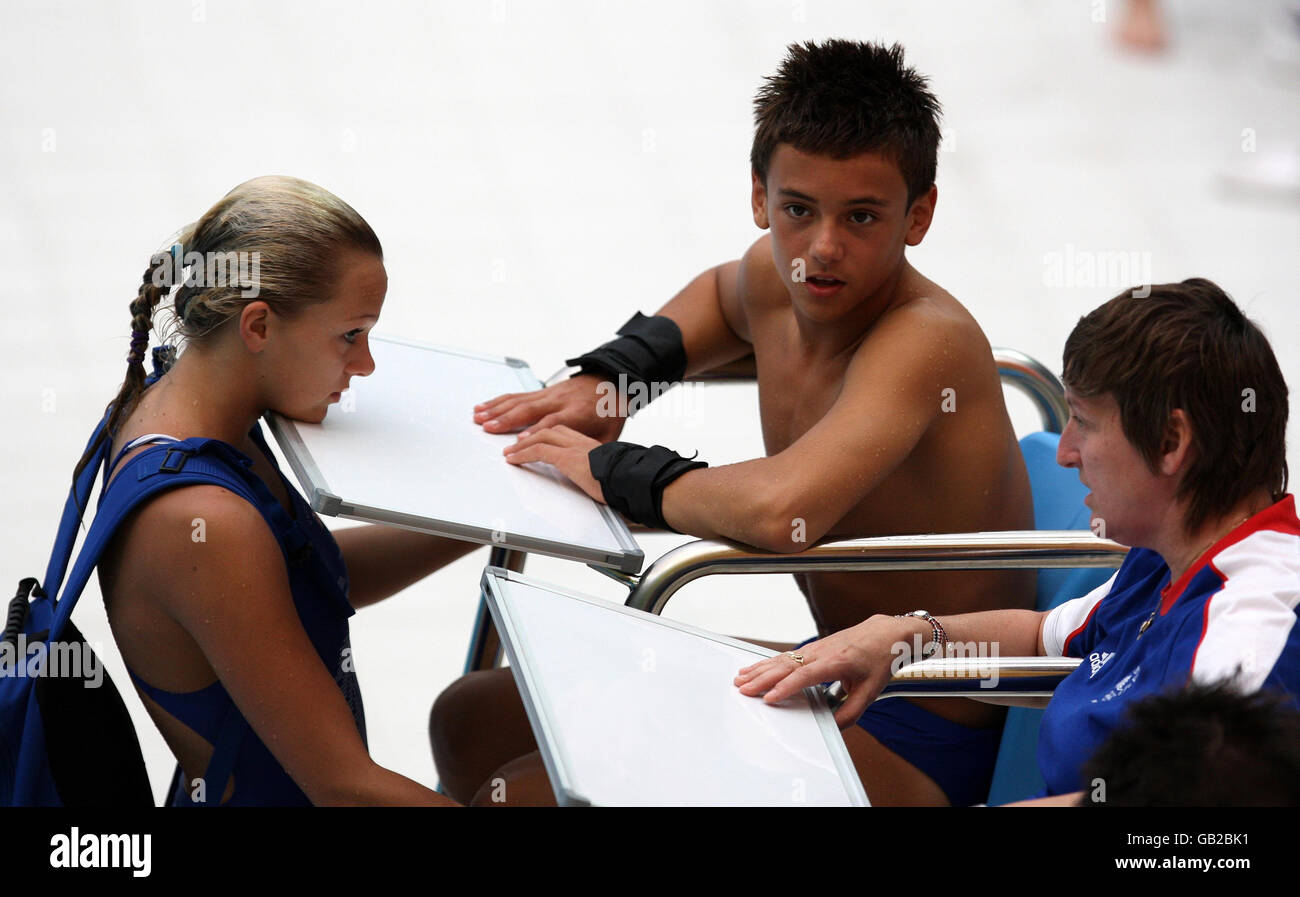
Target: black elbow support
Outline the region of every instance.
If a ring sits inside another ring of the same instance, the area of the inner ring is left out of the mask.
[[[664,488],[687,471],[708,466],[706,462],[685,458],[663,446],[656,445],[648,448],[627,442],[609,442],[589,451],[589,465],[592,475],[600,484],[607,505],[634,521],[650,527],[675,531],[665,521],[662,514],[662,500]]]
[[[664,316],[647,317],[638,312],[617,331],[619,337],[586,354],[566,360],[566,364],[580,366],[582,373],[600,373],[616,378],[621,374],[626,374],[628,383],[641,382],[648,386],[654,382],[673,383],[681,380],[685,373],[687,362],[681,331],[675,322]]]

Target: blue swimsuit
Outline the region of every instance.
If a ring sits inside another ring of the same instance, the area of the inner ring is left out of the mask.
[[[283,551],[294,604],[303,628],[346,699],[364,743],[366,736],[364,715],[349,642],[348,618],[355,612],[348,599],[348,579],[344,560],[335,540],[291,483],[284,477],[257,424],[249,434],[270,461],[284,485],[293,506],[293,519],[252,469],[252,459],[223,441],[200,439],[179,440],[154,433],[128,444],[104,471],[104,484],[127,450],[149,442],[167,440],[166,444],[139,453],[113,482],[113,490],[133,487],[139,478],[128,475],[142,457],[173,449],[201,447],[207,458],[222,460],[236,477],[246,482],[258,500],[256,505]],[[222,735],[238,744],[232,771],[234,783],[233,797],[222,806],[285,805],[309,805],[308,799],[242,717],[220,680],[196,692],[178,693],[164,691],[144,681],[128,668],[133,682],[159,706],[215,746]],[[192,805],[191,792],[178,765],[168,802],[172,806]],[[220,801],[220,794],[207,793],[206,801]]]

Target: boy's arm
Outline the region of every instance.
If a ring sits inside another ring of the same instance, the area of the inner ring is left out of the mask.
[[[656,313],[672,320],[681,331],[687,362],[686,375],[692,375],[743,357],[751,352],[739,290],[743,287],[742,265],[750,264],[759,244],[755,244],[743,259],[722,264],[700,274]],[[500,395],[475,407],[473,419],[491,433],[507,433],[526,428],[535,429],[563,425],[603,442],[617,438],[625,421],[621,418],[602,417],[599,412],[602,394],[596,390],[605,377],[593,374],[576,376],[539,391]]]
[[[961,389],[962,333],[923,303],[899,309],[881,318],[848,366],[842,391],[827,414],[792,445],[776,455],[721,467],[692,470],[678,476],[662,491],[662,518],[675,530],[704,538],[727,538],[775,552],[797,552],[823,537],[911,453],[940,411],[944,388]],[[597,500],[603,500],[603,488],[592,474],[588,454],[599,444],[568,427],[533,428],[504,450],[509,462],[519,464],[540,461],[552,464]]]
[[[841,393],[825,416],[789,447],[775,455],[731,465],[690,471],[678,477],[663,491],[662,516],[674,529],[704,538],[729,538],[772,551],[797,552],[824,536],[910,454],[940,412],[944,388],[961,386],[955,371],[960,353],[955,329],[925,308],[904,307],[882,318],[849,364]]]
[[[702,273],[660,309],[655,315],[671,318],[681,331],[687,359],[686,376],[692,376],[746,356],[752,351],[739,290],[745,277],[741,269],[751,267],[756,244],[743,259],[724,263]]]

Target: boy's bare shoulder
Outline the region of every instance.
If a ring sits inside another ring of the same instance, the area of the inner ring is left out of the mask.
[[[763,234],[752,244],[741,258],[737,276],[737,293],[746,314],[757,313],[779,307],[787,307],[790,303],[789,294],[785,283],[777,269],[773,259],[769,234]]]
[[[900,285],[902,296],[873,326],[857,349],[855,356],[891,357],[910,367],[918,363],[937,376],[991,366],[992,350],[982,328],[966,308],[947,291],[913,271],[907,283]]]
[[[718,267],[718,300],[724,319],[732,332],[746,342],[754,343],[753,324],[767,312],[789,305],[789,297],[784,283],[778,273],[772,258],[769,236],[765,234],[753,243],[740,259]]]
[[[933,337],[945,339],[960,339],[963,344],[974,343],[976,349],[987,350],[988,342],[983,330],[968,309],[947,290],[912,270],[900,285],[900,299],[881,320],[882,325],[888,319],[892,326],[918,326],[926,330],[934,329]]]

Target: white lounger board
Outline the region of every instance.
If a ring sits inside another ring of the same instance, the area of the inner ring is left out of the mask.
[[[560,805],[865,806],[869,803],[820,689],[805,689],[806,701],[790,700],[777,707],[740,694],[731,682],[737,670],[774,652],[670,620],[533,581],[495,566],[485,569],[482,588],[506,651]]]
[[[617,568],[625,572],[639,572],[644,556],[618,515],[594,500],[548,465],[534,464],[525,469],[507,464],[501,452],[516,436],[489,434],[472,421],[472,406],[496,395],[540,388],[541,384],[524,362],[390,338],[370,337],[375,373],[354,379],[344,402],[332,406],[321,424],[308,424],[271,413],[267,421],[312,507],[323,514],[380,523]]]

